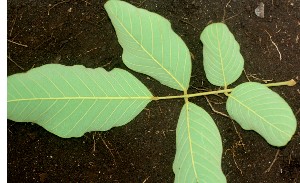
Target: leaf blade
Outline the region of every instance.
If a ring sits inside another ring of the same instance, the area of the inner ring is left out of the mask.
[[[241,74],[243,70],[244,62],[243,58],[239,51],[240,49],[239,45],[235,39],[233,35],[225,24],[221,23],[213,23],[206,27],[201,34],[200,38],[203,44],[203,57],[204,69],[209,82],[215,85],[220,86],[227,86],[237,80]]]
[[[271,90],[265,86],[261,84],[252,82],[248,82],[240,85],[233,89],[226,103],[226,107],[229,115],[239,123],[243,129],[248,130],[253,130],[260,134],[268,143],[274,146],[283,146],[287,144],[290,140],[296,130],[296,119],[291,109],[287,103],[276,93]]]
[[[175,174],[175,182],[221,182],[219,183],[226,182],[226,179],[221,169],[222,147],[221,137],[220,137],[218,129],[215,124],[213,120],[206,111],[194,104],[189,102],[184,105],[181,111],[176,130],[176,152],[175,159],[173,165],[173,170]]]
[[[183,91],[188,90],[191,72],[191,63],[189,51],[185,44],[179,36],[175,34],[171,28],[170,22],[164,18],[156,14],[143,9],[137,8],[123,1],[109,1],[105,4],[105,8],[112,22],[117,34],[118,40],[123,49],[122,59],[126,66],[133,70],[150,76],[158,80],[163,84],[175,89]]]
[[[8,118],[18,122],[34,122],[42,126],[47,130],[61,137],[65,138],[82,136],[86,132],[90,131],[107,130],[115,126],[124,125],[130,121],[143,110],[146,105],[151,101],[152,95],[148,89],[138,80],[132,75],[126,71],[119,69],[115,69],[109,72],[102,68],[92,69],[86,68],[82,66],[64,66],[56,64],[50,64],[33,69],[26,73],[16,74],[8,77]]]

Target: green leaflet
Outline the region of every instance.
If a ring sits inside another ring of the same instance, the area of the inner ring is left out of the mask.
[[[288,143],[295,132],[296,128],[296,119],[291,109],[287,103],[276,93],[271,90],[264,85],[257,83],[252,82],[248,82],[240,85],[233,89],[227,101],[226,106],[228,112],[230,116],[240,124],[243,129],[248,130],[253,130],[260,134],[261,136],[265,138],[268,143],[274,146],[283,146]]]
[[[236,41],[233,35],[225,24],[221,23],[213,23],[205,28],[200,37],[203,44],[204,69],[209,82],[215,85],[219,86],[223,86],[227,87],[230,84],[237,80],[241,74],[243,70],[244,62],[242,55],[240,53],[240,46]]]
[[[122,58],[124,63],[131,69],[138,72],[146,74],[156,79],[165,85],[178,90],[184,91],[188,89],[191,73],[191,60],[189,51],[185,44],[180,37],[173,32],[169,21],[159,15],[143,9],[137,8],[125,2],[116,0],[110,0],[104,6],[112,22],[117,34],[119,42],[123,49],[123,53]]]
[[[186,103],[183,107],[180,114],[176,131],[176,153],[173,168],[175,175],[175,183],[198,183],[202,182],[223,183],[227,181],[221,169],[222,147],[222,141],[218,130],[213,120],[207,112],[193,103]]]
[[[26,73],[12,75],[8,77],[8,118],[18,122],[35,122],[49,131],[61,137],[67,138],[72,137],[81,137],[85,132],[94,131],[102,131],[107,130],[115,126],[120,126],[129,122],[142,111],[147,104],[151,101],[152,95],[146,87],[137,79],[125,70],[115,69],[109,72],[102,68],[92,69],[86,68],[82,66],[64,66],[56,64],[50,64],[37,68],[33,69]]]

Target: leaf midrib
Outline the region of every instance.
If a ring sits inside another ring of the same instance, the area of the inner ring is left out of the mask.
[[[221,50],[220,46],[219,33],[217,28],[217,33],[218,47],[218,51],[220,59],[220,61],[222,72],[224,84],[224,87],[227,88],[227,83],[224,69],[224,65],[223,61],[224,63]]]
[[[131,34],[121,21],[117,16],[117,15],[114,14],[112,10],[111,12],[119,23],[132,39],[141,47],[143,51],[145,51],[148,56],[153,60],[155,61],[155,63],[159,65],[167,74],[171,76],[171,78],[175,80],[175,81],[183,90],[183,91],[187,89],[173,76],[173,74],[168,71],[164,66],[160,64],[156,58],[146,50],[140,42]]]
[[[242,102],[240,101],[236,98],[231,95],[228,96],[231,97],[233,99],[248,110],[258,117],[263,121],[275,129],[289,137],[289,136],[290,135],[285,132],[281,130],[277,127],[275,126],[260,115],[255,111],[253,110]]]
[[[152,100],[153,98],[152,96],[130,97],[98,97],[94,96],[96,97],[62,97],[44,98],[32,98],[16,99],[6,101],[9,103],[15,102],[28,101],[48,100],[55,100],[53,101],[60,100]]]
[[[190,128],[190,123],[189,108],[189,103],[186,99],[186,115],[187,125],[188,133],[187,131],[188,135],[189,147],[191,156],[192,166],[196,180],[198,181],[199,179],[198,180],[198,175],[196,170],[194,158],[193,151],[192,142]]]

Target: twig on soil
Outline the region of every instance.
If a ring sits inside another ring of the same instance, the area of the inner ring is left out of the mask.
[[[13,22],[10,32],[9,36],[11,37],[14,26],[17,18],[17,16],[16,16],[13,21]]]
[[[112,149],[108,147],[107,143],[106,142],[102,137],[100,133],[99,135],[103,143],[109,151],[113,158],[114,164],[115,166],[116,164],[115,157],[113,153],[112,154]]]
[[[242,12],[239,13],[234,15],[228,18],[227,18],[221,22],[224,22],[237,16],[241,14]]]
[[[151,177],[149,176],[142,182],[144,183]]]
[[[151,177],[149,176],[142,182],[144,183]]]
[[[98,49],[98,48],[102,48],[100,47],[96,47],[94,48],[93,48],[89,50],[85,51],[88,53]]]
[[[290,155],[294,152],[292,151],[293,152],[289,154],[289,162],[288,160],[289,163],[288,164],[290,165],[292,157],[292,155]]]
[[[235,159],[236,155],[235,154],[235,149],[236,149],[240,146],[242,146],[245,152],[245,144],[244,144],[240,133],[238,132],[233,120],[231,120],[232,123],[234,127],[235,131],[239,138],[239,141],[234,144],[233,144],[231,148],[226,150],[225,153],[225,155],[228,150],[231,151],[234,162],[237,168],[240,172],[242,174],[243,174],[242,170],[240,168],[237,163]]]
[[[237,163],[235,159],[236,155],[235,154],[235,149],[239,146],[241,146],[240,141],[236,142],[234,145],[233,144],[231,148],[226,150],[225,153],[226,156],[226,152],[229,150],[231,153],[235,164],[238,170],[239,170],[241,175],[243,174],[242,170],[240,168]],[[242,145],[244,145],[243,143]]]
[[[241,14],[243,11],[240,12],[230,17],[225,19],[226,13],[226,9],[229,4],[230,4],[231,0],[229,0],[223,9],[223,16],[222,21],[223,23],[230,19],[231,19]]]
[[[94,139],[95,134],[93,134],[93,152],[97,151],[96,150],[96,144],[95,137]]]
[[[32,70],[35,66],[35,65],[34,63],[31,68]]]
[[[244,151],[246,151],[245,147],[245,143],[244,145],[242,137],[241,135],[238,131],[235,125],[235,123],[232,119],[231,121],[234,127],[235,131],[239,138],[239,143],[238,144],[243,147]]]
[[[147,0],[145,0],[141,2],[137,7],[141,7],[141,5]]]
[[[180,20],[180,21],[189,25],[193,27],[199,31],[200,31],[200,29],[191,23],[185,20],[181,19]]]
[[[255,76],[255,74],[250,74],[249,76],[254,79],[260,81],[264,82],[266,84],[269,82],[273,81],[273,79],[269,80],[271,79],[262,79]]]
[[[204,96],[206,99],[209,105],[213,112],[217,113],[218,114],[228,118],[231,119],[229,116],[215,109],[214,108],[211,103],[207,96]]]
[[[230,4],[231,0],[229,0],[223,9],[223,18],[222,22],[225,22],[226,10],[227,6]]]
[[[60,4],[69,2],[71,0],[64,0],[66,1],[62,1],[53,5],[53,7],[50,3],[49,6],[48,11],[48,15],[50,15],[50,10],[54,8],[56,6]]]
[[[245,68],[243,71],[248,81],[251,82],[250,77],[249,79],[247,72],[246,74]]]
[[[12,134],[13,134],[11,130],[8,128],[6,129]]]
[[[273,79],[269,80],[270,79],[263,79],[262,81],[266,84],[273,81]]]
[[[7,56],[8,59],[12,62],[19,68],[22,70],[26,70],[24,68],[19,65],[13,60],[9,57],[11,56]]]
[[[8,39],[8,42],[21,46],[25,47],[29,47],[27,45],[19,43],[16,42]]]
[[[280,52],[278,47],[276,43],[272,40],[272,36],[270,34],[267,30],[263,30],[269,35],[270,40],[274,46],[275,46],[278,53],[279,53],[279,57],[281,61],[282,59],[282,57],[281,52]]]
[[[190,53],[192,60],[195,60],[195,58],[194,54],[190,51]]]
[[[249,74],[248,76],[250,79],[250,77],[254,79],[254,80],[261,81],[262,81],[262,79],[257,77],[256,78],[256,74]]]
[[[130,1],[128,2],[134,5],[139,8],[140,7],[141,7],[144,2],[148,0],[144,0],[139,2]],[[104,11],[104,8],[103,9]]]
[[[243,174],[242,170],[241,170],[236,161],[235,158],[236,154],[235,156],[235,149],[232,153],[233,159],[235,164],[237,168],[240,172],[241,176]],[[240,144],[235,145],[237,146]]]
[[[248,81],[251,82],[250,78],[253,78],[255,80],[261,81],[265,83],[266,84],[274,80],[272,79],[263,79],[256,77],[256,74],[247,74],[245,70],[244,69],[244,73]]]
[[[112,60],[107,63],[101,66],[102,67],[104,68],[105,67],[111,64]]]
[[[280,152],[279,148],[276,153],[275,157],[272,162],[268,169],[263,173],[265,173],[269,172],[271,169],[273,165],[278,158],[278,156]]]

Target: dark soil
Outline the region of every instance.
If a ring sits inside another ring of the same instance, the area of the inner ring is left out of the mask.
[[[52,134],[35,124],[8,122],[8,182],[139,182],[168,183],[174,180],[172,165],[175,154],[175,130],[180,111],[183,104],[182,100],[163,101],[151,102],[143,112],[127,125],[104,132],[95,132],[87,133],[81,138],[62,139]],[[207,82],[202,64],[202,45],[198,36],[208,23],[222,21],[226,10],[225,21],[239,43],[245,60],[245,71],[250,80],[261,82],[268,80],[276,82],[300,78],[300,0],[274,0],[265,2],[265,18],[260,18],[255,15],[254,10],[260,1],[232,0],[231,2],[219,0],[214,1],[208,0],[133,0],[129,3],[157,13],[169,19],[175,32],[182,37],[194,56],[190,93],[194,93],[203,88],[218,89]],[[122,51],[111,23],[103,7],[105,2],[100,0],[68,0],[64,1],[36,0],[8,0],[8,75],[27,71],[31,68],[50,63],[58,63],[66,65],[78,64],[93,68],[100,67],[110,70],[116,67],[128,70],[121,60]],[[227,118],[213,112],[204,97],[191,99],[192,101],[206,109],[212,116],[219,128],[223,142],[223,150],[222,169],[229,182],[260,182],[273,183],[300,182],[300,132],[299,127],[300,89],[299,84],[293,87],[277,87],[272,89],[277,92],[289,103],[297,117],[298,123],[297,131],[287,146],[279,148],[268,145],[266,141],[253,131],[245,131],[236,123]],[[166,87],[144,75],[130,71],[142,81],[156,96],[176,95],[181,93]],[[209,95],[208,99],[216,109],[225,112],[224,99]],[[235,84],[248,81],[244,74]],[[274,45],[278,46],[279,53]],[[280,61],[279,51],[282,57]]]

